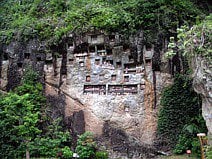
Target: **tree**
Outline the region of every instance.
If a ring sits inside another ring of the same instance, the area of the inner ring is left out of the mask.
[[[45,114],[46,104],[44,95],[42,94],[43,88],[41,84],[37,82],[37,73],[29,69],[24,76],[22,83],[22,85],[18,86],[15,90],[1,97],[0,106],[0,129],[3,131],[0,131],[0,154],[2,158],[17,158],[21,157],[30,155],[36,157],[56,157],[57,153],[61,151],[66,144],[70,144],[70,135],[68,132],[64,132],[59,124],[60,120],[51,121],[51,119]],[[64,151],[69,154],[71,154],[71,150],[66,148]],[[50,125],[42,124],[50,120]]]
[[[181,54],[189,59],[196,56],[201,56],[208,59],[209,62],[212,58],[212,48],[211,43],[212,39],[211,35],[212,31],[212,14],[211,14],[208,16],[201,22],[198,21],[198,24],[194,25],[190,28],[187,26],[185,26],[185,25],[177,29],[178,34],[177,35],[177,39],[176,41],[172,40],[175,38],[173,37],[170,38],[169,51],[166,53],[168,57],[175,55],[175,53],[173,50],[177,48],[178,50]]]
[[[41,132],[38,128],[39,114],[40,116],[39,112],[32,103],[29,99],[30,94],[27,94],[20,96],[18,94],[12,93],[8,93],[0,102],[0,106],[1,110],[0,115],[1,122],[0,123],[0,127],[2,131],[0,133],[1,139],[1,148],[0,152],[1,156],[4,156],[4,158],[15,158],[19,155],[23,155],[23,150],[27,150],[27,144],[32,141],[35,137],[35,136]],[[7,156],[4,155],[9,155]]]

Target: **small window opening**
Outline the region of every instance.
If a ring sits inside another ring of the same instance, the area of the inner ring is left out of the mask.
[[[130,49],[129,46],[130,45],[124,44],[123,46],[123,50],[126,51]]]
[[[151,48],[149,47],[145,49],[148,51],[151,51]]]
[[[146,49],[147,51],[151,51],[151,47],[152,48],[151,44],[147,44],[146,47]]]
[[[140,89],[143,90],[145,89],[145,84],[140,84]]]
[[[109,40],[111,41],[115,41],[115,35],[109,35]]]
[[[95,64],[98,65],[100,64],[100,59],[95,59]]]
[[[124,76],[124,82],[129,82],[129,76]]]
[[[111,75],[111,80],[114,81],[116,80],[116,75]]]
[[[112,55],[112,49],[107,49],[107,54],[108,56]]]
[[[23,64],[24,63],[18,62],[17,64],[18,68],[22,68]]]
[[[95,47],[94,46],[90,46],[89,48],[89,52],[95,52]]]
[[[68,47],[73,47],[74,45],[73,41],[71,41],[70,43],[69,41]]]
[[[91,38],[92,41],[97,41],[97,35],[92,35]]]
[[[3,60],[5,60],[5,61],[9,59],[8,56],[7,52],[6,54],[5,52],[3,55]]]
[[[135,69],[136,68],[136,64],[134,63],[125,63],[124,66],[125,70],[126,68],[131,69]]]
[[[69,59],[69,63],[72,65],[74,63],[74,59]]]
[[[74,45],[73,41],[72,43],[69,43],[69,47],[73,47]]]
[[[53,62],[52,58],[51,60],[47,60],[44,62],[48,65],[51,65]]]
[[[69,38],[71,39],[68,39],[67,44],[68,42],[68,47],[73,47],[74,45],[73,39]]]
[[[113,65],[113,60],[106,60],[106,64],[107,63],[111,65]]]
[[[106,64],[106,57],[103,57],[102,60],[103,64]]]
[[[151,59],[145,59],[145,61],[147,65],[151,65]]]
[[[64,67],[61,71],[62,76],[63,75],[67,75],[67,69],[65,68]]]
[[[41,57],[37,57],[37,61],[39,62],[42,61]]]
[[[120,68],[122,64],[121,65],[121,61],[117,62],[116,63],[117,67]]]
[[[91,80],[91,78],[89,74],[87,77],[86,75],[86,82],[90,82]]]
[[[84,66],[84,62],[82,61],[80,61],[79,64],[82,68]]]
[[[134,60],[133,56],[131,54],[129,57],[129,62],[133,62]]]
[[[105,50],[104,45],[98,45],[97,48],[98,51]]]
[[[128,70],[128,74],[136,74],[136,70],[134,69],[130,70]]]
[[[24,53],[24,57],[25,59],[29,59],[30,57],[30,53]]]

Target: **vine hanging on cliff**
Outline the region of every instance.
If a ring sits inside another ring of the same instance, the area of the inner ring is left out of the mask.
[[[197,94],[196,94],[192,88],[192,81],[187,76],[183,75],[176,75],[175,79],[174,80],[174,84],[164,89],[163,94],[162,92],[161,105],[162,107],[159,112],[158,121],[158,134],[161,138],[168,146],[173,148],[177,142],[180,134],[183,128],[186,124],[190,124],[192,119],[197,116],[201,115],[201,101]]]

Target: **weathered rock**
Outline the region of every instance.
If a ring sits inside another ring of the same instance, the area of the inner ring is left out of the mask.
[[[157,108],[159,104],[160,94],[162,88],[172,82],[170,74],[152,70],[152,60],[154,52],[154,48],[149,48],[143,47],[142,40],[142,34],[139,34],[139,37],[134,40],[135,46],[131,46],[131,50],[127,49],[119,43],[117,39],[112,44],[103,40],[101,35],[99,41],[97,35],[97,41],[92,41],[92,35],[88,35],[88,44],[79,43],[74,46],[70,45],[72,49],[68,48],[68,52],[67,57],[60,57],[55,60],[55,63],[49,63],[45,65],[45,78],[48,86],[46,89],[51,86],[58,93],[64,94],[66,103],[65,108],[65,117],[72,122],[72,116],[77,112],[83,111],[84,117],[85,131],[92,131],[98,139],[103,142],[106,147],[111,150],[111,158],[119,157],[134,158],[152,158],[151,154],[155,155],[155,152],[149,152],[153,144],[157,125]],[[61,70],[63,58],[67,58],[67,75],[60,74]],[[108,133],[105,133],[107,122],[111,128]],[[47,91],[50,95],[52,91]],[[109,48],[113,50],[108,52]],[[87,51],[84,46],[89,49]],[[107,140],[105,134],[107,134]]]
[[[192,63],[191,63],[193,71],[193,84],[195,91],[201,95],[202,99],[202,114],[204,119],[205,119],[208,130],[209,139],[209,143],[212,144],[212,66],[211,61],[209,61],[202,57],[198,56],[196,56],[196,57],[192,59]]]
[[[118,34],[108,36],[100,33],[96,36],[90,35],[85,35],[85,37],[68,37],[71,43],[65,43],[58,46],[52,46],[47,54],[44,54],[44,47],[36,41],[31,41],[22,47],[22,53],[16,49],[16,45],[23,45],[21,44],[11,44],[6,51],[10,55],[9,62],[4,62],[1,68],[2,80],[1,88],[8,86],[8,89],[14,88],[17,82],[8,81],[7,79],[15,75],[12,81],[19,81],[26,67],[30,65],[36,70],[38,70],[42,78],[41,82],[45,83],[45,91],[47,98],[47,103],[52,107],[49,107],[50,116],[54,119],[63,116],[65,125],[70,131],[73,136],[74,143],[76,144],[76,137],[86,131],[92,131],[98,139],[103,141],[104,144],[110,151],[111,158],[119,157],[124,158],[152,158],[156,153],[152,147],[154,142],[157,125],[157,113],[160,100],[160,93],[163,87],[171,83],[171,78],[170,74],[164,73],[152,68],[153,64],[152,59],[155,53],[155,47],[151,46],[145,47],[143,43],[143,33],[141,32],[136,36],[131,38],[127,45]],[[22,64],[20,68],[17,61],[21,61]],[[14,72],[7,73],[11,67]]]

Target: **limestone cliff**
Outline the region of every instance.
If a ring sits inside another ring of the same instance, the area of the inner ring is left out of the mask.
[[[194,88],[197,93],[201,94],[202,100],[202,114],[206,122],[206,124],[208,129],[209,141],[211,145],[212,143],[211,137],[212,133],[212,89],[211,91],[212,85],[212,68],[211,61],[209,61],[203,57],[197,56],[192,59],[192,67],[191,67],[193,70],[193,84]]]
[[[121,35],[116,33],[109,35],[102,32],[97,32],[93,33],[87,33],[83,35],[69,35],[64,42],[57,46],[46,47],[44,43],[35,40],[25,43],[13,42],[9,45],[2,47],[1,74],[1,89],[6,90],[12,89],[19,84],[25,69],[30,65],[40,73],[41,81],[44,85],[48,102],[52,107],[52,117],[64,116],[65,122],[75,140],[78,134],[82,134],[85,131],[92,131],[98,139],[103,145],[117,153],[115,156],[125,156],[137,158],[141,155],[136,147],[152,147],[154,142],[157,125],[157,114],[160,98],[160,94],[164,86],[170,84],[172,80],[170,74],[160,71],[159,65],[160,55],[163,51],[158,49],[157,44],[153,45],[147,45],[143,44],[143,36],[142,32],[133,37],[129,41],[123,40]],[[112,142],[116,138],[120,138],[120,141]],[[122,143],[127,143],[124,149]],[[134,142],[138,143],[135,147]],[[112,135],[107,133],[115,133]],[[119,131],[123,132],[120,135]]]

